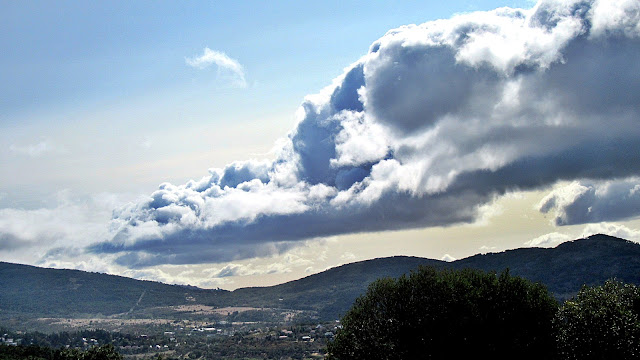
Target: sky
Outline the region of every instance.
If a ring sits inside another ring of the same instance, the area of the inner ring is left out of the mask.
[[[447,2],[361,1],[192,2],[116,1],[92,3],[0,0],[0,197],[0,261],[101,272],[157,281],[226,289],[282,283],[346,263],[378,257],[409,255],[450,261],[475,254],[532,246],[547,247],[600,232],[640,242],[640,3],[634,0],[452,1]]]

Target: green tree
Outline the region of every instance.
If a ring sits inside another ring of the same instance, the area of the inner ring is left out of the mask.
[[[545,287],[511,275],[506,271],[499,275],[474,270],[440,271],[430,267],[421,267],[417,271],[396,280],[388,278],[378,280],[371,284],[366,294],[357,299],[352,307],[342,319],[342,327],[328,346],[329,359],[444,359],[486,356],[495,359],[551,359],[555,353],[555,348],[552,322],[558,306]]]
[[[118,353],[113,345],[108,344],[101,346],[95,346],[85,352],[82,357],[82,360],[122,360],[123,356]]]
[[[610,280],[601,286],[590,287],[584,286],[574,298],[565,302],[558,312],[556,319],[559,353],[563,359],[638,359],[640,355],[640,288],[631,284],[627,284],[614,280]]]

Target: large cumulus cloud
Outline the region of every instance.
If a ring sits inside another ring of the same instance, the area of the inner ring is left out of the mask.
[[[318,94],[306,97],[298,112],[298,121],[274,162],[236,162],[223,169],[212,169],[204,178],[181,185],[164,184],[146,200],[126,206],[113,214],[114,238],[91,247],[92,252],[119,254],[119,264],[136,267],[165,263],[215,262],[280,253],[295,245],[297,240],[347,233],[449,225],[476,220],[483,205],[510,190],[542,188],[563,180],[587,179],[596,181],[640,175],[640,26],[638,1],[541,1],[531,10],[504,8],[394,29],[371,45],[370,51]]]

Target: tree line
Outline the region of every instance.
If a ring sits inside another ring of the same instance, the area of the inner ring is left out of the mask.
[[[458,359],[482,357],[493,359],[637,359],[640,354],[640,288],[611,279],[600,286],[584,287],[572,298],[562,303],[558,302],[543,285],[510,275],[508,270],[499,274],[474,270],[438,270],[432,267],[421,267],[409,275],[397,279],[383,278],[372,283],[365,294],[357,299],[352,307],[342,319],[342,327],[328,346],[328,360],[378,359]]]
[[[39,360],[123,360],[123,356],[117,352],[113,345],[108,344],[101,346],[95,346],[87,350],[81,350],[73,348],[61,348],[57,349],[46,347],[33,345],[29,346],[8,346],[4,345],[0,346],[0,360],[16,360],[20,359]]]

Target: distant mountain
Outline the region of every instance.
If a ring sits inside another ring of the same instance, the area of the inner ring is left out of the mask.
[[[387,277],[399,277],[422,265],[442,267],[445,263],[441,261],[417,257],[395,256],[397,257],[380,258],[343,265],[297,280],[274,286],[264,287],[241,288],[227,294],[238,303],[250,306],[263,307],[282,307],[286,308],[317,311],[322,319],[336,319],[349,309],[355,299],[366,291],[369,284],[378,278]]]
[[[278,308],[314,311],[322,319],[336,319],[348,309],[356,298],[365,292],[369,283],[381,277],[398,277],[422,265],[446,269],[470,268],[500,272],[508,268],[512,274],[545,284],[556,297],[564,299],[576,293],[583,284],[594,285],[613,277],[626,282],[640,284],[640,245],[626,240],[604,235],[595,235],[588,238],[564,243],[554,248],[526,248],[473,256],[452,262],[446,262],[424,258],[400,256],[367,260],[341,266],[297,280],[274,286],[244,288],[233,291],[209,290],[137,280],[117,276],[71,270],[48,269],[0,262],[0,312],[6,316],[16,315],[27,316],[79,316],[85,314],[113,315],[160,306],[194,304],[217,306],[249,306],[261,308]]]
[[[550,291],[559,299],[565,299],[572,296],[584,285],[602,284],[608,279],[614,278],[626,282],[640,285],[640,244],[626,240],[606,235],[598,234],[586,238],[563,243],[554,248],[525,248],[495,253],[474,256],[456,261],[451,264],[454,268],[471,268],[492,271],[499,271],[508,268],[512,274],[545,284]]]
[[[157,282],[137,280],[125,277],[73,270],[52,269],[0,262],[0,314],[5,317],[15,315],[50,316],[70,317],[88,315],[108,315],[126,313],[137,308],[144,308],[157,306],[178,305],[193,303],[194,299],[201,303],[205,302],[214,304],[218,294],[227,291],[209,290],[164,284]]]
[[[584,285],[600,284],[611,278],[640,285],[640,244],[606,235],[594,235],[587,238],[563,243],[554,248],[523,248],[496,253],[482,254],[451,262],[423,258],[400,256],[368,260],[341,266],[297,280],[271,287],[238,289],[228,294],[247,305],[262,306],[275,306],[280,302],[284,307],[315,310],[324,318],[337,318],[346,311],[357,297],[365,292],[369,283],[378,278],[385,277],[399,277],[422,265],[445,269],[459,269],[468,268],[499,272],[509,269],[510,273],[537,282],[543,283],[558,299],[563,300],[572,296]]]

